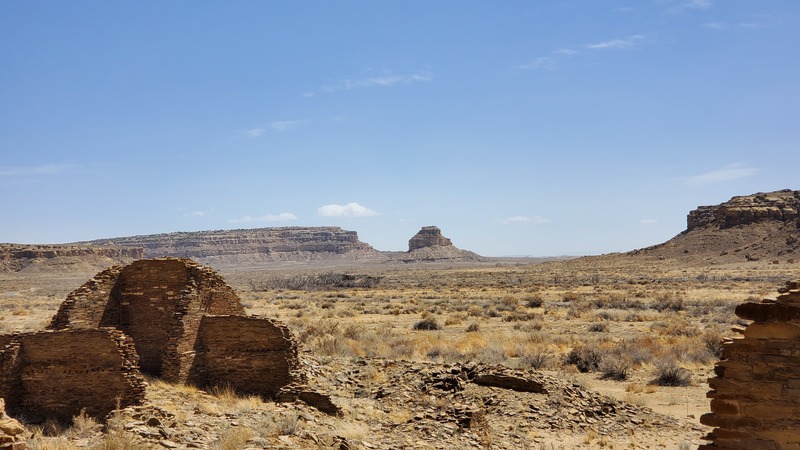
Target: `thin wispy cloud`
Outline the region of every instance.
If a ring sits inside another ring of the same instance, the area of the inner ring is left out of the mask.
[[[318,215],[324,217],[360,217],[377,216],[381,214],[378,212],[363,206],[356,202],[352,202],[345,205],[333,204],[324,205],[318,208]]]
[[[512,216],[512,217],[496,219],[495,221],[504,224],[541,224],[550,222],[551,221],[541,216]]]
[[[626,38],[618,39],[614,39],[586,45],[587,49],[599,50],[606,49],[628,49],[634,47],[644,39],[644,35],[638,34],[637,35],[633,35]]]
[[[193,211],[191,212],[185,213],[184,212],[183,217],[201,217],[206,215],[207,213],[204,211]]]
[[[723,30],[728,28],[728,25],[724,23],[720,22],[709,22],[702,24],[702,27],[707,29],[716,30]]]
[[[539,57],[528,63],[519,66],[520,69],[531,70],[555,70],[557,67],[556,61],[552,58],[548,57]]]
[[[576,50],[569,48],[560,48],[562,49],[555,50],[553,53],[560,55],[569,56],[571,56],[579,54],[580,52]]]
[[[390,87],[429,82],[435,78],[432,72],[422,71],[406,74],[397,74],[387,71],[378,76],[356,79],[345,79],[335,84],[322,87],[320,90],[326,93],[332,93],[340,91],[346,91],[365,88]],[[303,97],[310,98],[316,96],[318,92],[312,91],[302,93]]]
[[[252,139],[259,138],[269,131],[278,132],[285,132],[296,128],[305,122],[304,120],[276,120],[263,125],[249,129],[243,131],[244,136]]]
[[[229,219],[229,223],[244,223],[267,222],[284,222],[297,220],[298,218],[295,214],[286,212],[284,212],[276,215],[272,214],[268,214],[261,216],[245,216],[238,218],[233,219]]]
[[[278,132],[282,132],[290,130],[295,128],[299,126],[303,121],[299,120],[284,120],[280,121],[276,121],[270,122],[269,126],[274,130]]]
[[[690,185],[705,185],[714,184],[736,180],[753,176],[757,173],[759,169],[751,167],[743,163],[734,163],[717,170],[686,178],[686,183]]]
[[[666,8],[666,11],[671,14],[682,14],[693,11],[704,10],[710,9],[713,5],[712,0],[690,0],[686,1],[682,0],[681,1],[673,2]]]
[[[646,225],[650,225],[658,223],[658,221],[654,219],[644,219],[640,220],[640,223]]]
[[[49,176],[76,171],[79,167],[74,164],[46,164],[46,165],[23,167],[0,167],[0,176],[7,177],[30,176]]]

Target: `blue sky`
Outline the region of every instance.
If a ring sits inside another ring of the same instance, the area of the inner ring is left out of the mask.
[[[338,226],[358,232],[361,239],[382,250],[406,250],[408,239],[423,225],[437,225],[456,245],[488,256],[588,254],[625,251],[663,242],[685,229],[685,214],[699,205],[716,204],[735,196],[786,188],[799,189],[800,150],[800,3],[787,0],[495,1],[228,1],[56,2],[4,0],[0,8],[0,242],[57,243],[150,233],[276,226]]]

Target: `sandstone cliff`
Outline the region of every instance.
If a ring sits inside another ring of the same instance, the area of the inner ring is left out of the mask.
[[[394,260],[401,261],[406,263],[415,262],[440,262],[483,261],[487,259],[475,253],[470,251],[460,249],[454,246],[451,240],[443,236],[441,230],[435,226],[425,226],[409,240],[409,250],[406,252],[386,252]]]
[[[686,262],[724,263],[751,260],[766,260],[786,263],[800,258],[800,191],[782,190],[773,192],[734,197],[725,203],[711,206],[701,206],[689,213],[687,219],[687,229],[672,239],[662,244],[627,253],[632,256],[642,255],[676,259]]]
[[[0,244],[0,272],[7,271],[24,271],[73,270],[81,271],[106,267],[114,264],[127,263],[144,257],[144,250],[140,247],[91,246],[85,245],[36,245],[14,244]]]
[[[114,238],[87,242],[82,244],[140,247],[144,249],[144,257],[174,257],[191,258],[214,267],[288,261],[343,260],[385,260],[386,256],[369,245],[359,240],[356,232],[344,230],[338,227],[282,227],[272,228],[184,232]]]

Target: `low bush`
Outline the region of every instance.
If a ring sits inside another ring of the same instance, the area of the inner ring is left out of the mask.
[[[424,319],[412,325],[414,330],[438,330],[442,327],[433,319]]]
[[[691,386],[691,375],[689,371],[674,364],[664,364],[657,368],[656,373],[656,378],[650,383],[662,386],[670,386],[674,387],[681,386]]]

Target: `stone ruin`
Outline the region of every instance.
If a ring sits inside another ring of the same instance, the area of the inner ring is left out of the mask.
[[[118,398],[121,406],[139,403],[144,399],[145,382],[142,374],[159,377],[169,382],[191,384],[202,388],[228,386],[243,394],[256,394],[268,399],[287,401],[302,400],[326,412],[337,414],[338,410],[325,396],[304,390],[305,376],[300,370],[297,344],[288,328],[273,320],[246,315],[238,297],[217,273],[188,259],[163,258],[137,261],[127,266],[116,266],[103,271],[68,296],[44,332],[0,336],[0,397],[4,398],[11,414],[34,423],[49,418],[68,420],[85,408],[88,415],[102,419],[114,408]]]
[[[800,281],[791,281],[776,299],[766,299],[759,303],[745,303],[737,306],[735,315],[754,322],[743,329],[734,328],[744,336],[724,342],[721,360],[715,366],[716,377],[709,379],[712,412],[701,417],[701,423],[716,428],[705,438],[712,443],[700,446],[700,450],[737,449],[794,449],[800,449]]]

